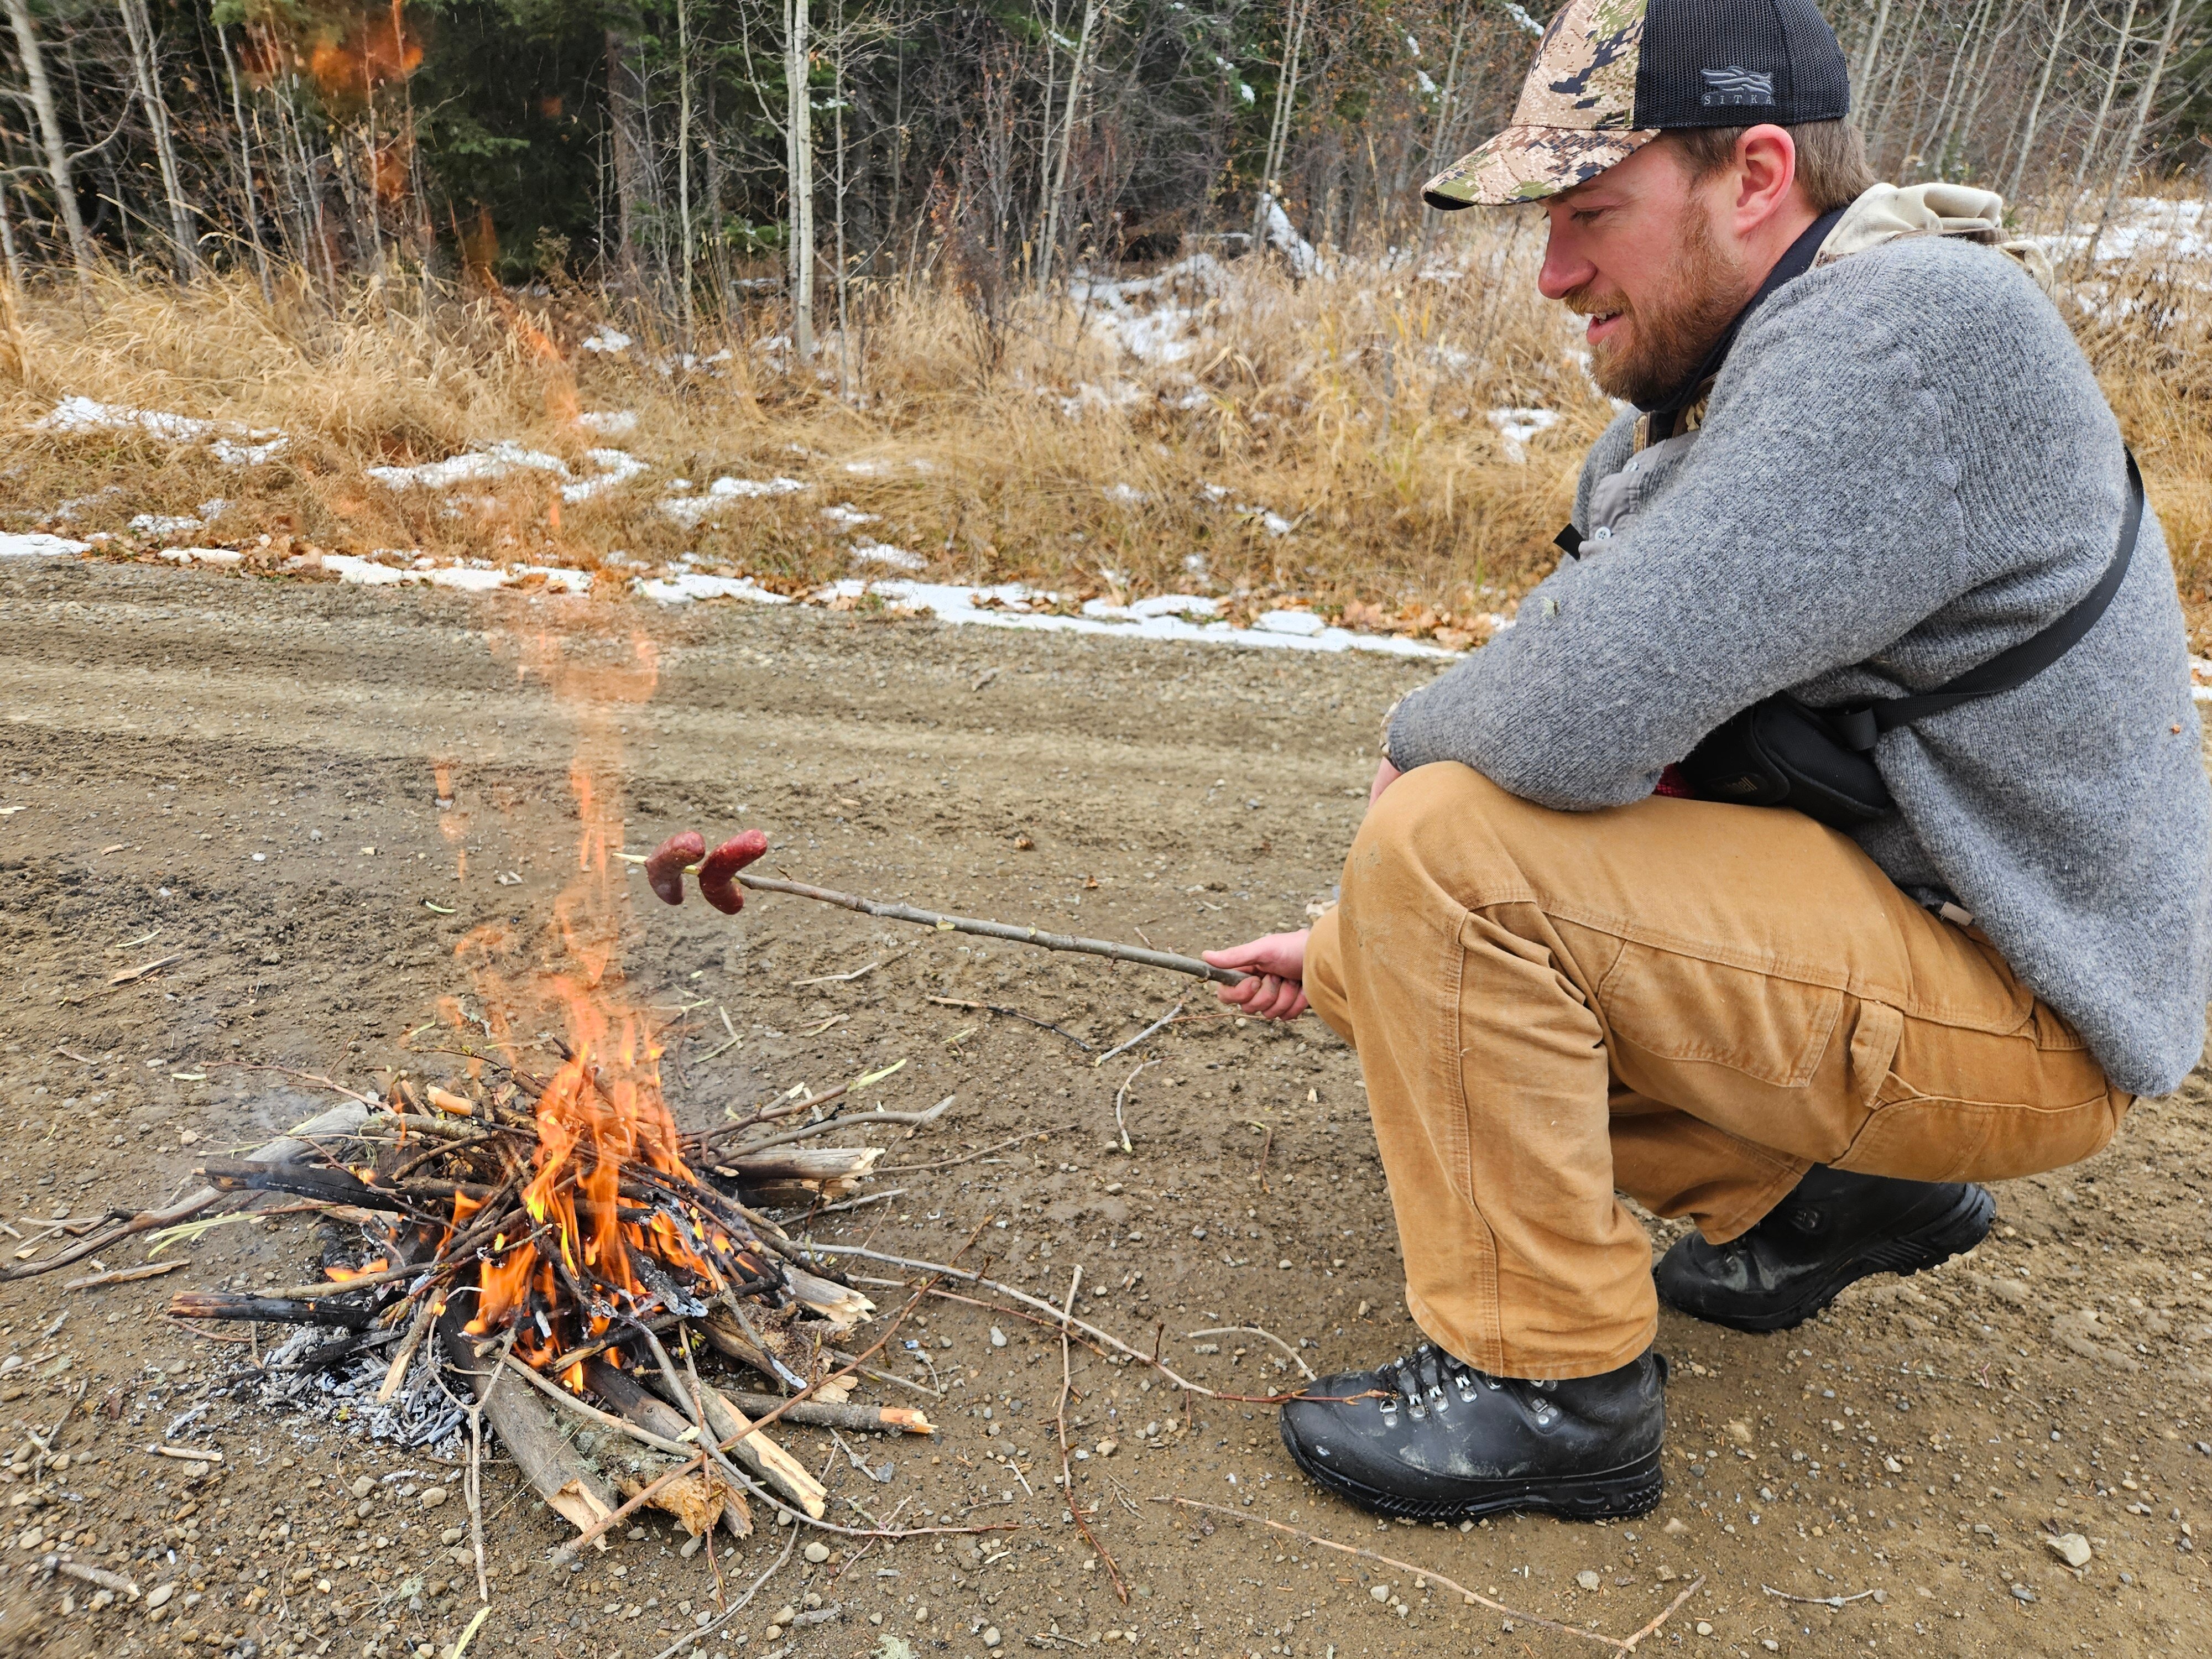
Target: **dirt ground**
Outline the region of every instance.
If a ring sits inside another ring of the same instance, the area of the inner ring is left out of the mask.
[[[27,562],[0,572],[0,916],[9,977],[0,1027],[0,1188],[9,1260],[52,1253],[44,1226],[163,1200],[209,1152],[248,1149],[335,1099],[273,1064],[364,1087],[396,1063],[436,1073],[439,1021],[474,1008],[453,943],[486,921],[540,927],[576,860],[569,762],[594,711],[622,742],[632,849],[679,827],[765,827],[790,875],[879,896],[1188,951],[1293,925],[1328,894],[1361,807],[1379,712],[1429,666],[1381,659],[1104,642],[732,605],[685,609],[300,585],[133,567]],[[1125,1604],[1057,1501],[1058,1339],[1006,1314],[939,1300],[902,1330],[901,1364],[938,1399],[872,1383],[859,1398],[927,1406],[942,1434],[841,1449],[811,1429],[785,1435],[829,1483],[837,1511],[1013,1525],[1010,1532],[793,1558],[698,1654],[858,1659],[1130,1645],[1171,1658],[1604,1650],[1458,1599],[1431,1572],[1532,1613],[1624,1637],[1702,1574],[1705,1583],[1648,1644],[1695,1653],[2175,1654],[2212,1650],[2193,1538],[2212,1462],[2199,1349],[2212,1339],[2203,1188],[2210,1087],[2201,1072],[2175,1097],[2143,1103],[2092,1165],[2002,1188],[1999,1230],[1972,1258],[1909,1281],[1871,1280],[1801,1331],[1753,1339],[1665,1316],[1659,1344],[1674,1362],[1665,1503],[1632,1523],[1389,1527],[1320,1496],[1292,1470],[1267,1406],[1179,1395],[1145,1370],[1074,1352],[1076,1487],[1131,1591]],[[945,1121],[886,1153],[893,1170],[1050,1132],[963,1164],[878,1179],[897,1196],[816,1224],[816,1236],[941,1261],[977,1234],[1001,1277],[1057,1298],[1080,1265],[1086,1316],[1217,1389],[1255,1396],[1410,1346],[1393,1226],[1352,1054],[1311,1018],[1285,1030],[1216,1018],[1170,1027],[1125,1096],[1130,1153],[1114,1140],[1115,1099],[1139,1054],[1106,1064],[1050,1030],[931,997],[1018,1007],[1103,1049],[1204,993],[1165,975],[921,933],[788,899],[757,899],[739,921],[653,905],[632,879],[624,993],[672,1018],[666,1075],[679,1121],[891,1065],[884,1105],[957,1101]],[[186,1328],[162,1315],[173,1290],[289,1282],[312,1269],[315,1217],[295,1213],[171,1244],[186,1267],[160,1279],[70,1291],[82,1267],[0,1285],[0,1652],[447,1655],[479,1606],[452,1506],[424,1507],[453,1466],[233,1396],[228,1383],[276,1333]],[[544,1563],[566,1531],[497,1460],[486,1474],[492,1595],[466,1653],[651,1659],[778,1560],[787,1534],[686,1558],[659,1517],[572,1572]],[[659,662],[650,699],[585,710],[541,672],[548,644],[568,661]],[[1191,1497],[1394,1558],[1395,1566],[1155,1501]],[[126,1576],[146,1595],[106,1605],[49,1556]],[[2043,1539],[2081,1533],[2095,1555],[2076,1572]],[[179,1440],[221,1461],[154,1455],[172,1425]]]

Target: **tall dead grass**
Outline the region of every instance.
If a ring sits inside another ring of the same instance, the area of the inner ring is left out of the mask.
[[[434,554],[580,565],[676,562],[794,589],[845,575],[901,574],[860,556],[871,543],[918,555],[938,580],[1033,582],[1085,597],[1204,591],[1252,610],[1298,598],[1362,623],[1468,639],[1552,564],[1582,454],[1612,412],[1583,370],[1568,320],[1533,289],[1540,228],[1490,218],[1450,229],[1431,263],[1343,261],[1330,278],[1298,283],[1257,261],[1190,264],[1145,292],[1099,288],[1016,305],[993,328],[951,284],[870,295],[864,325],[810,366],[790,363],[772,311],[692,342],[586,294],[457,296],[358,289],[335,312],[303,281],[266,300],[249,282],[212,282],[190,290],[110,277],[87,302],[60,289],[22,295],[12,331],[0,312],[0,427],[21,434],[0,471],[0,527],[106,532],[127,550],[136,514],[187,515],[216,495],[232,503],[196,540]],[[2212,622],[2212,313],[2201,279],[2148,260],[2100,268],[2094,308],[2069,302],[2093,361],[2144,463],[2197,629]],[[366,468],[435,459],[502,440],[560,457],[581,478],[599,469],[591,450],[618,446],[650,470],[586,501],[562,502],[557,477],[525,468],[442,493],[386,489]],[[59,398],[71,395],[286,433],[289,446],[265,466],[227,468],[208,449],[126,429],[70,436],[34,429]],[[801,479],[805,492],[724,501],[688,528],[661,507],[718,477]],[[1492,411],[1548,410],[1552,427],[1516,444]],[[618,437],[577,422],[579,411],[626,411],[636,423]]]

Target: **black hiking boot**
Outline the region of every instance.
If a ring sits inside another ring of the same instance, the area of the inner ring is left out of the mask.
[[[1693,1231],[1673,1245],[1654,1269],[1657,1294],[1667,1304],[1691,1316],[1736,1329],[1759,1334],[1792,1328],[1820,1311],[1856,1279],[1882,1272],[1911,1274],[1975,1247],[1989,1231],[1996,1206],[1988,1190],[1972,1184],[1923,1182],[1846,1172],[1814,1164],[1793,1191],[1748,1231],[1729,1243],[1715,1246]]]
[[[1460,1519],[1524,1509],[1583,1520],[1635,1516],[1655,1508],[1661,1498],[1665,1360],[1653,1351],[1611,1372],[1589,1378],[1537,1382],[1490,1376],[1425,1343],[1410,1355],[1371,1371],[1340,1374],[1321,1379],[1281,1410],[1281,1437],[1297,1466],[1317,1483],[1372,1512],[1420,1519]]]

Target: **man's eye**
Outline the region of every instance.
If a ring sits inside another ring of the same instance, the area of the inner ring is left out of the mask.
[[[1579,224],[1589,224],[1600,218],[1606,212],[1604,209],[1591,208],[1574,210],[1572,214],[1573,220]]]

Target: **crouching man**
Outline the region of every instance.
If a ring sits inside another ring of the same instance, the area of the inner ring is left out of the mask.
[[[1306,1474],[1359,1504],[1395,1516],[1455,1518],[1522,1507],[1584,1518],[1640,1514],[1660,1498],[1665,1364],[1653,1349],[1658,1304],[1745,1332],[1789,1328],[1872,1273],[1913,1273],[1975,1245],[1995,1212],[1984,1182],[2067,1166],[2106,1146],[2136,1096],[2170,1090],[2197,1060],[2204,1037],[2211,813],[2173,574],[2114,419],[2057,311],[2000,240],[1996,198],[1951,186],[1893,190],[1867,174],[1837,40],[1808,0],[1572,0],[1547,31],[1511,125],[1426,187],[1435,206],[1525,204],[1550,220],[1540,290],[1586,317],[1592,374],[1630,404],[1586,459],[1559,568],[1525,600],[1516,626],[1399,705],[1335,908],[1312,927],[1210,956],[1255,976],[1223,994],[1250,1012],[1291,1018],[1310,1006],[1358,1050],[1424,1346],[1372,1370],[1325,1378],[1282,1413],[1282,1437]],[[1620,1194],[1696,1226],[1659,1261]]]

